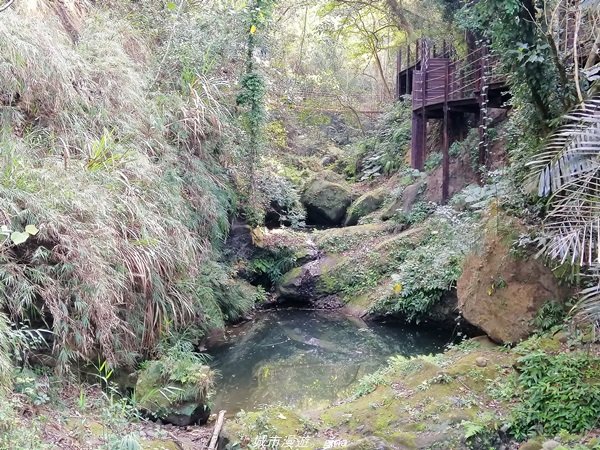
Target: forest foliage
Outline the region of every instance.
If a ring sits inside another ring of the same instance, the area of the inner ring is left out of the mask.
[[[566,263],[583,300],[575,311],[583,322],[600,324],[600,271],[598,265],[598,96],[598,2],[491,0],[466,3],[448,0],[320,0],[316,2],[262,0],[75,2],[71,6],[40,0],[30,5],[20,2],[0,13],[0,381],[0,400],[13,380],[9,373],[30,352],[52,352],[59,372],[67,372],[81,362],[104,360],[100,367],[141,367],[162,380],[187,381],[189,368],[206,376],[194,378],[188,398],[205,397],[213,378],[190,342],[245,316],[299,259],[291,250],[260,251],[245,265],[246,278],[260,288],[245,282],[223,252],[234,216],[253,228],[265,225],[302,229],[307,222],[299,193],[305,181],[325,167],[337,171],[346,181],[370,187],[391,177],[409,185],[427,176],[410,170],[407,159],[412,115],[410,101],[395,102],[396,49],[424,36],[453,43],[457,50],[488,44],[508,82],[510,114],[503,137],[507,141],[511,169],[480,174],[491,186],[471,186],[459,193],[447,208],[419,200],[410,212],[392,216],[398,231],[412,226],[425,233],[418,245],[400,240],[386,258],[365,251],[363,268],[354,269],[355,259],[325,279],[326,288],[349,298],[385,287],[368,312],[381,315],[394,314],[417,322],[454,291],[463,259],[477,239],[476,221],[495,195],[494,207],[518,208],[538,231],[533,241],[556,264]],[[598,389],[573,379],[587,372],[588,358],[533,354],[524,357],[515,398],[522,405],[514,412],[514,432],[519,439],[536,429],[558,434],[564,427],[579,433],[595,425]],[[453,146],[453,157],[468,156],[474,172],[478,135],[472,132],[464,143]],[[434,173],[441,165],[441,153],[432,148],[425,169]],[[577,411],[588,397],[595,401],[574,421],[563,410]],[[569,399],[554,386],[573,381]],[[480,206],[460,214],[451,207],[468,209],[466,197]],[[569,17],[576,23],[573,37],[564,32]],[[168,344],[182,335],[187,337],[182,347]],[[12,418],[14,413],[4,404],[0,414]],[[364,393],[378,385],[372,378]]]

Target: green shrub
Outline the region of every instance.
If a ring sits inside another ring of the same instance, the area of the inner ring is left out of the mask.
[[[0,393],[0,449],[29,449],[33,450],[42,449],[48,449],[49,447],[42,443],[42,435],[39,421],[24,420],[19,413],[26,405],[22,404],[21,399],[17,396]]]
[[[211,33],[225,21],[238,20],[238,14],[222,14],[184,1],[180,15],[156,6],[156,2],[144,0],[134,3],[118,3],[104,9],[99,5],[89,9],[75,45],[52,14],[41,16],[23,14],[18,7],[0,31],[0,51],[5,56],[0,73],[0,92],[8,94],[11,113],[3,115],[0,145],[3,150],[0,177],[0,226],[22,233],[27,225],[35,225],[40,231],[23,242],[9,241],[0,232],[0,308],[11,312],[11,320],[51,323],[59,367],[65,369],[73,359],[103,354],[112,364],[131,363],[141,354],[150,353],[166,323],[172,329],[205,322],[207,309],[212,317],[229,317],[248,307],[244,301],[218,291],[228,273],[220,269],[218,286],[201,274],[226,237],[234,199],[221,163],[221,158],[237,163],[234,141],[239,132],[227,110],[227,101],[221,89],[228,83],[211,77],[216,55],[235,47],[229,33]]]
[[[281,278],[286,273],[294,267],[296,262],[296,257],[293,250],[286,248],[274,248],[272,249],[263,249],[249,262],[247,268],[250,274],[251,280],[255,283],[266,285],[267,287],[275,285]]]
[[[12,373],[13,367],[11,359],[12,349],[13,344],[12,341],[12,331],[9,326],[8,321],[3,313],[0,313],[0,395],[8,391],[12,384]]]
[[[135,391],[135,400],[136,406],[152,413],[158,417],[168,414],[180,407],[189,403],[193,405],[208,405],[210,391],[214,381],[214,374],[207,364],[207,357],[195,352],[192,344],[183,340],[179,340],[163,351],[163,356],[159,359],[145,362],[140,369]]]
[[[518,361],[518,389],[516,397],[520,402],[513,411],[512,433],[521,440],[531,434],[555,435],[563,430],[572,433],[582,433],[597,425],[597,421],[600,416],[600,358],[583,353],[551,355],[538,351],[522,356]]]
[[[462,271],[462,263],[466,254],[472,247],[477,231],[477,224],[466,215],[457,216],[447,208],[440,208],[438,213],[426,222],[426,234],[422,241],[413,249],[409,249],[400,255],[399,265],[390,273],[391,288],[389,294],[380,299],[371,309],[376,314],[399,314],[407,320],[417,322],[426,316],[433,306],[443,298],[444,294],[453,289]]]
[[[421,201],[416,203],[408,214],[403,213],[399,212],[394,216],[394,220],[399,224],[410,226],[424,222],[424,221],[436,211],[437,205],[432,202],[427,202]]]
[[[442,165],[443,156],[441,152],[433,152],[428,155],[424,165],[424,169],[427,173],[431,172]]]
[[[363,175],[360,179],[368,179],[382,174],[389,175],[396,172],[403,166],[406,153],[411,136],[411,117],[410,102],[396,102],[379,120],[374,130],[365,138],[354,145],[359,149],[354,153],[358,159],[357,163],[348,165],[352,168],[360,167]]]
[[[270,216],[276,216],[276,223],[288,225],[294,228],[300,228],[304,227],[306,213],[301,203],[298,190],[291,181],[275,172],[276,168],[272,165],[265,163],[260,172],[255,175],[255,189],[252,207],[256,210],[247,213],[248,223],[252,226],[262,226],[265,222],[265,217]]]
[[[540,331],[547,331],[558,325],[562,324],[565,318],[565,311],[563,306],[560,302],[548,301],[539,309],[534,320],[533,325]]]

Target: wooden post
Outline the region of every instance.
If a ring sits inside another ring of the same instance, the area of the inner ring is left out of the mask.
[[[419,154],[421,150],[422,144],[422,138],[423,134],[422,130],[423,124],[423,119],[420,113],[416,110],[414,110],[412,119],[411,142],[411,167],[414,169],[421,170],[419,159]]]
[[[449,150],[449,134],[448,130],[449,124],[449,115],[448,113],[449,109],[448,104],[449,96],[450,74],[450,63],[448,59],[445,64],[444,91],[443,118],[443,170],[442,193],[442,200],[444,204],[449,198],[450,161]]]
[[[421,144],[417,161],[418,163],[417,167],[421,172],[424,167],[425,156],[427,144],[427,122],[428,122],[426,109],[427,103],[427,77],[429,54],[429,50],[427,42],[423,40],[421,51],[422,59],[421,67],[422,79],[422,129]]]
[[[217,445],[219,435],[222,428],[226,411],[225,410],[221,410],[218,415],[218,417],[208,448],[208,450],[215,450]]]

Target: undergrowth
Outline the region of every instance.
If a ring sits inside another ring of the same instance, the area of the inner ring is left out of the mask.
[[[517,391],[513,394],[520,402],[513,411],[512,433],[518,438],[522,439],[532,434],[554,435],[564,430],[571,433],[582,433],[598,425],[598,417],[600,417],[600,358],[583,353],[551,355],[537,350],[518,359],[518,368]]]
[[[402,102],[397,102],[385,112],[379,120],[375,129],[364,138],[355,144],[355,152],[350,154],[354,156],[347,161],[345,171],[347,176],[365,180],[382,175],[391,175],[400,169],[403,165],[411,134],[411,120],[410,99]]]

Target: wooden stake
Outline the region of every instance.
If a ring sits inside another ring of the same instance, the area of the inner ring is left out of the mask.
[[[219,435],[223,425],[226,411],[225,410],[221,410],[218,415],[218,417],[208,448],[208,450],[215,450],[217,445]]]

